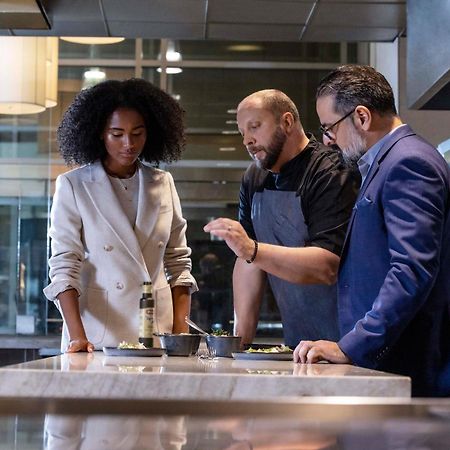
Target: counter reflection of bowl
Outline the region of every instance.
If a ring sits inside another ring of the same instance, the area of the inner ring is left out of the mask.
[[[223,336],[207,335],[206,340],[207,346],[209,351],[213,353],[217,356],[224,357],[232,357],[232,352],[239,352],[240,348],[241,336]]]
[[[196,353],[199,347],[201,335],[197,334],[175,334],[165,333],[163,334],[156,334],[159,338],[161,343],[161,347],[164,348],[169,356],[189,356]]]

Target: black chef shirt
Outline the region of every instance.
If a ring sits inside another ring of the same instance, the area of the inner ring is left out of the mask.
[[[284,164],[278,174],[258,168],[253,162],[246,171],[243,177],[240,190],[239,221],[251,238],[256,239],[251,217],[251,206],[253,194],[265,190],[294,191],[301,199],[301,205],[309,235],[309,240],[304,246],[314,246],[324,248],[340,256],[350,215],[355,202],[360,183],[360,175],[356,168],[349,168],[344,165],[340,151],[319,143],[313,136],[309,136],[311,141],[304,150],[291,160]]]

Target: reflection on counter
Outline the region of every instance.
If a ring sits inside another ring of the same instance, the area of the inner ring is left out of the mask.
[[[184,372],[199,373],[230,373],[269,374],[301,376],[318,376],[331,377],[348,375],[356,370],[354,366],[323,363],[313,364],[295,364],[291,361],[273,361],[235,360],[231,358],[205,358],[196,356],[186,357],[172,357],[165,355],[161,357],[143,358],[104,356],[99,351],[91,354],[81,353],[69,353],[61,355],[60,359],[61,363],[60,370],[65,371],[85,370],[92,371],[108,369],[112,371],[127,372],[180,373]]]
[[[46,450],[105,450],[118,449],[122,450],[135,449],[175,450],[181,450],[186,442],[186,430],[184,417],[154,418],[127,416],[72,416],[54,415],[48,414],[45,419],[44,426],[44,445]]]
[[[261,413],[249,416],[230,416],[226,414],[212,418],[199,415],[180,416],[92,415],[61,415],[0,417],[0,430],[3,437],[0,448],[25,450],[42,449],[42,441],[46,450],[137,450],[141,449],[152,450],[362,450],[399,450],[410,449],[447,450],[450,439],[450,410],[448,406],[437,408],[434,415],[433,407],[425,408],[422,414],[415,412],[397,417],[389,414],[360,419],[355,414],[347,420],[332,421],[296,416],[270,415],[265,417]]]

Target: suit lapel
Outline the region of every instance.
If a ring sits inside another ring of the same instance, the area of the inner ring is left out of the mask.
[[[106,173],[100,161],[91,164],[90,179],[82,182],[92,202],[98,213],[103,219],[121,242],[132,258],[140,265],[146,267],[143,257],[136,235],[115,194]]]
[[[377,155],[358,194],[352,213],[347,230],[346,236],[344,242],[342,255],[344,254],[357,210],[358,203],[364,196],[367,189],[377,172],[379,171],[380,167],[386,156],[397,143],[401,139],[415,134],[408,125],[404,125],[396,130],[383,145]]]
[[[161,201],[161,183],[158,182],[159,175],[158,172],[142,164],[139,164],[139,194],[137,215],[135,229],[135,233],[141,249],[143,249],[153,230],[157,219]]]

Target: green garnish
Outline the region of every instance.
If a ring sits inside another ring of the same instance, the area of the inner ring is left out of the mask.
[[[210,334],[214,336],[229,336],[229,332],[222,329],[217,329],[219,330],[213,330]]]
[[[244,352],[251,353],[292,353],[292,349],[289,347],[285,345],[279,345],[281,346],[277,346],[266,348],[254,349],[251,347]]]

